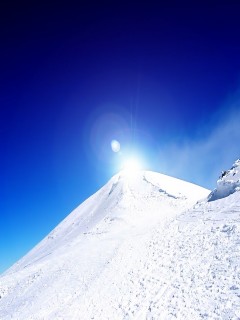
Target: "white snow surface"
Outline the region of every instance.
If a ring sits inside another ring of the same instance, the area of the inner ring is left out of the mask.
[[[130,179],[122,172],[113,177],[105,186],[79,206],[44,239],[24,257],[0,277],[0,319],[5,320],[82,319],[194,319],[240,319],[240,192],[236,185],[228,195],[211,199],[212,195],[208,197],[210,191],[195,185],[157,173],[143,171]],[[236,162],[230,179],[234,185],[239,179],[240,162]]]

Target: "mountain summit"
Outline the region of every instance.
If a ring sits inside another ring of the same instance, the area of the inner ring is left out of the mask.
[[[229,314],[232,320],[240,316],[239,310],[240,280],[237,275],[239,246],[239,190],[222,199],[208,201],[212,196],[207,197],[210,191],[195,185],[157,173],[141,171],[132,176],[122,172],[113,177],[105,186],[79,206],[44,239],[24,257],[0,277],[0,319],[118,319],[201,319],[205,318],[222,319]],[[235,170],[239,168],[238,163]]]

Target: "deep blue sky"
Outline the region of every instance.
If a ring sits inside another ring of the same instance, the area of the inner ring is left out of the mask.
[[[120,140],[124,158],[133,150],[144,158],[146,169],[157,171],[196,183],[212,189],[221,170],[228,168],[239,155],[239,125],[240,121],[239,94],[240,59],[240,5],[229,2],[212,4],[194,1],[190,4],[178,1],[155,4],[132,2],[124,3],[77,5],[55,3],[26,5],[22,3],[3,6],[0,11],[1,37],[0,63],[1,151],[0,272],[7,268],[36,244],[73,209],[105,183],[120,167],[119,156],[111,151],[110,144],[112,139]]]

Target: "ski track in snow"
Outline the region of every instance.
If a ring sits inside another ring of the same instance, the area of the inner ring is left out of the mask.
[[[240,320],[240,191],[235,192],[218,200],[209,202],[202,200],[192,208],[193,200],[189,200],[180,182],[174,180],[175,184],[180,183],[180,189],[172,186],[172,181],[167,179],[164,186],[158,183],[159,177],[151,173],[145,173],[141,179],[142,182],[122,184],[119,176],[102,189],[85,204],[75,211],[32,251],[0,277],[0,320],[46,320],[51,319],[58,320],[87,319],[132,320],[162,320],[179,319],[186,320],[211,319]],[[200,198],[208,192],[203,190]],[[99,198],[104,200],[97,205]],[[186,185],[186,189],[194,187]],[[86,211],[88,214],[79,214]]]

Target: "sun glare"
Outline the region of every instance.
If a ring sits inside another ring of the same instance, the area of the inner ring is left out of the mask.
[[[127,160],[126,160],[123,165],[123,171],[126,176],[130,177],[134,177],[138,171],[139,171],[143,168],[142,167],[140,160],[136,158],[131,158]]]

